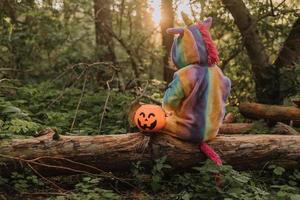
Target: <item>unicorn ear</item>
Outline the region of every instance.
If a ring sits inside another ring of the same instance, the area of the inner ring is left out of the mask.
[[[209,30],[212,24],[212,17],[209,17],[205,19],[203,23]]]
[[[169,28],[165,31],[169,34],[178,34],[182,35],[184,33],[184,29],[182,28]]]

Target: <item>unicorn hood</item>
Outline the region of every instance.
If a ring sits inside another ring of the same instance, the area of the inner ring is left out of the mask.
[[[188,27],[182,28],[170,28],[166,30],[170,34],[180,34],[174,40],[171,51],[171,57],[173,62],[178,69],[182,68],[191,64],[198,64],[201,66],[208,67],[213,65],[217,63],[219,59],[218,54],[217,48],[213,42],[210,34],[208,31],[212,23],[212,18],[210,17],[202,22],[198,22],[193,24],[183,15],[184,20]]]

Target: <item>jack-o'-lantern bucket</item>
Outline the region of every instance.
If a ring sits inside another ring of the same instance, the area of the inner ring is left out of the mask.
[[[164,111],[161,107],[157,105],[146,104],[141,106],[136,110],[134,118],[134,121],[137,127],[143,132],[157,132],[160,130],[165,126],[166,122],[166,115]]]

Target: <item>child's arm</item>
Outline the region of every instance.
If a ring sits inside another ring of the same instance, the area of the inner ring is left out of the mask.
[[[166,111],[167,112],[171,110],[176,111],[180,108],[180,105],[182,101],[185,96],[183,88],[178,75],[176,72],[172,81],[168,86],[167,90],[165,92],[162,105],[163,107]]]

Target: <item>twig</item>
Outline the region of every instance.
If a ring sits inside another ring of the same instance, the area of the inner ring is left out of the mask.
[[[58,96],[52,101],[47,105],[47,109],[48,108],[54,104],[64,96],[65,90],[67,83],[67,81],[64,85],[62,90]],[[73,82],[69,87],[70,87],[74,86],[77,82],[82,76],[85,72],[84,70],[77,78],[76,76],[76,78]]]
[[[65,170],[76,173],[86,174],[90,176],[97,177],[101,177],[110,178],[118,180],[123,183],[131,187],[136,190],[138,190],[135,186],[128,182],[123,179],[119,178],[115,176],[110,173],[105,173],[109,175],[96,174],[81,170],[74,169],[69,167],[65,167],[56,165],[51,165],[37,162],[34,160],[38,160],[38,158],[37,158],[30,160],[24,159],[19,157],[15,157],[6,155],[0,154],[0,158],[1,157],[14,160],[23,162],[27,164],[32,164],[45,167],[59,169]],[[149,196],[148,194],[142,191],[145,195]],[[77,163],[76,161],[72,161],[73,163]],[[69,159],[62,158],[62,159],[69,160]],[[82,164],[82,163],[80,164],[85,165],[87,164]],[[51,156],[50,158],[52,158]],[[91,165],[90,167],[92,167]],[[99,168],[98,170],[100,170]]]
[[[26,163],[32,164],[48,168],[52,168],[64,170],[75,173],[86,174],[91,176],[106,177],[106,178],[108,177],[103,175],[91,173],[87,171],[75,169],[68,167],[61,166],[55,165],[46,164],[30,160],[24,159],[19,157],[15,157],[6,155],[0,154],[0,158],[1,157],[14,160],[19,161]]]
[[[31,196],[31,195],[50,196],[50,195],[59,196],[59,195],[61,196],[65,196],[69,195],[65,193],[53,192],[38,192],[32,193],[22,192],[21,195],[27,195]]]
[[[137,96],[135,100],[134,100],[132,104],[133,104],[139,101],[140,99],[145,98],[146,98],[155,103],[159,105],[161,105],[161,102],[155,99],[148,95],[146,95],[147,88],[148,88],[149,83],[147,80],[146,85],[141,91],[143,91],[138,95],[140,96]],[[137,91],[136,94],[138,94]]]
[[[106,25],[104,27],[107,32],[114,38],[118,41],[120,45],[124,48],[126,52],[129,56],[129,58],[131,62],[134,74],[136,78],[139,78],[140,75],[139,66],[140,63],[137,63],[136,58],[134,55],[134,53],[130,47],[129,49],[129,47],[123,39],[119,37]]]
[[[87,74],[85,70],[85,77],[84,82],[82,88],[81,95],[78,102],[76,109],[74,118],[73,119],[72,126],[71,124],[70,132],[71,132],[74,126],[78,112],[82,99],[82,98],[84,94],[86,84],[87,78]]]
[[[0,83],[4,81],[9,81],[13,79],[2,78],[4,79],[0,79]]]
[[[52,83],[58,80],[66,74],[70,69],[68,69],[64,71],[54,79],[50,82]]]
[[[141,99],[145,94],[149,85],[149,81],[147,79],[145,87],[141,90],[141,89],[140,87],[140,91],[143,91],[138,95],[140,96],[136,97],[135,101],[137,101]]]
[[[101,173],[106,173],[106,172],[96,167],[82,163],[78,162],[65,158],[58,157],[42,156],[43,157],[39,157],[31,160],[32,161],[37,161],[43,159],[56,159],[66,161],[74,164],[81,165],[81,166],[93,169]]]
[[[99,65],[108,65],[112,66],[112,62],[100,62],[90,63],[86,63],[80,62],[82,63],[77,63],[73,65],[66,70],[53,80],[50,82],[54,82],[59,79],[69,71],[73,70],[78,67],[84,67],[85,69],[79,76],[75,78],[75,81],[69,86],[67,87],[71,87],[74,86],[77,82],[82,76],[85,72],[91,68],[95,67]],[[62,90],[58,96],[51,102],[47,105],[48,108],[55,103],[60,99],[62,98],[65,92],[66,85],[69,83],[65,83]],[[120,70],[117,67],[113,66],[114,69],[118,71]]]
[[[101,133],[102,125],[105,113],[106,113],[106,110],[109,98],[110,98],[111,90],[109,83],[113,81],[116,71],[114,71],[112,76],[111,79],[106,82],[108,88],[108,92],[105,102],[103,109],[103,111],[101,115],[99,126],[99,127],[98,131],[100,135]]]
[[[43,176],[35,169],[34,170],[34,166],[33,168],[30,163],[27,163],[27,166],[35,173],[41,178],[45,181],[52,185],[53,186],[60,191],[66,192],[68,190],[66,190],[62,188],[52,181],[48,179]]]

